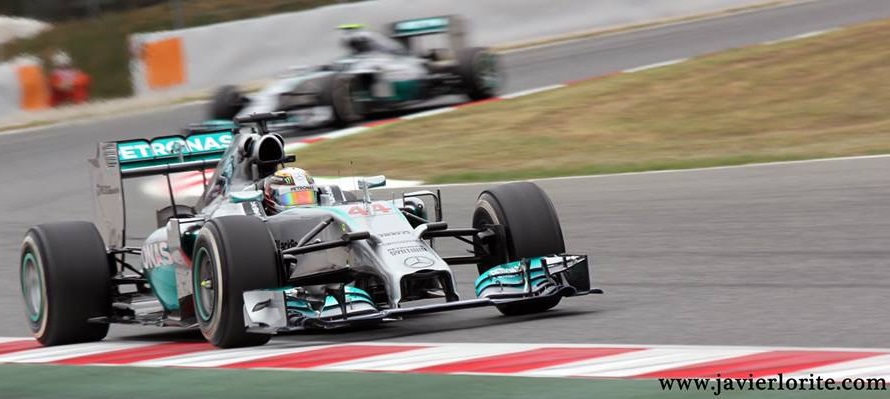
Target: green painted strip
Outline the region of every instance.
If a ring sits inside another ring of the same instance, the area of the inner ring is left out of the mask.
[[[872,398],[885,397],[888,392],[797,391],[793,392],[737,391],[716,396],[711,392],[663,392],[657,380],[563,379],[485,376],[429,375],[377,373],[196,369],[22,365],[1,365],[0,370],[0,397],[21,399],[34,398],[96,399],[113,398],[167,399],[173,397],[250,399],[298,397],[385,399],[408,397],[422,399],[452,399],[461,397],[476,399],[562,398],[583,399],[603,398],[616,399],[678,399],[726,397],[731,398]]]

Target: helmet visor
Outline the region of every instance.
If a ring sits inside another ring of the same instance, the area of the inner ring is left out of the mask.
[[[280,192],[277,196],[277,201],[279,205],[286,206],[313,205],[317,204],[317,194],[315,190],[299,190],[289,191],[285,190],[279,190],[287,192]]]

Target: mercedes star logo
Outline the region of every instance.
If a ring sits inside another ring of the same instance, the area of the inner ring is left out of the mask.
[[[421,268],[431,266],[435,263],[432,259],[422,256],[413,256],[405,259],[404,263],[407,267],[416,268]]]

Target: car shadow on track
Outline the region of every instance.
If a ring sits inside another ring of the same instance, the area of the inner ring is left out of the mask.
[[[557,309],[540,314],[517,316],[462,317],[455,320],[454,315],[438,314],[415,316],[405,320],[369,327],[343,328],[334,330],[314,331],[302,331],[275,337],[273,342],[289,345],[328,343],[348,343],[385,340],[397,340],[401,338],[412,338],[425,335],[464,331],[500,326],[511,325],[521,328],[521,324],[539,321],[555,321],[565,318],[588,316],[601,312],[600,310],[561,310]],[[175,329],[156,333],[132,335],[117,335],[116,340],[155,342],[203,342],[204,338],[198,330]],[[452,341],[463,342],[462,336],[456,336],[455,339],[444,339],[444,341]],[[436,338],[441,341],[441,336]]]

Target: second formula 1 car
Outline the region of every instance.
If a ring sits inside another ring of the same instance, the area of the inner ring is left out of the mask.
[[[475,101],[495,96],[502,83],[503,75],[497,55],[487,48],[466,46],[463,20],[455,15],[400,21],[390,24],[388,35],[369,30],[360,25],[343,25],[341,42],[349,53],[327,65],[299,70],[269,85],[251,96],[247,96],[231,85],[221,87],[216,91],[208,110],[208,119],[230,120],[235,117],[284,110],[289,116],[286,121],[275,123],[280,127],[308,128],[332,124],[341,126],[362,120],[367,116],[376,112],[399,110],[445,95],[453,94],[464,95]],[[428,48],[431,43],[442,47]],[[427,40],[442,37],[446,40]]]

